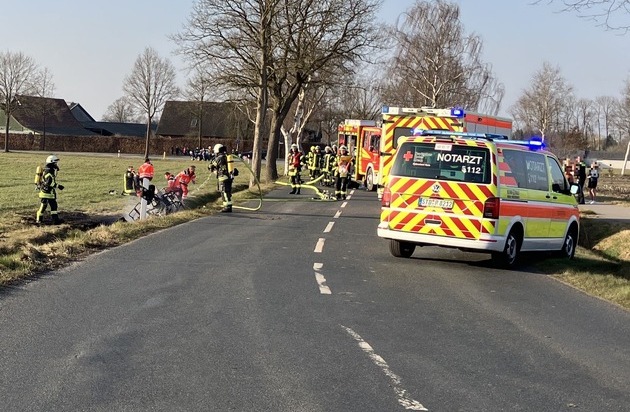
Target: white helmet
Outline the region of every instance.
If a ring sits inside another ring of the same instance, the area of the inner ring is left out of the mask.
[[[347,151],[348,150],[346,146],[344,145],[343,145],[339,147],[339,150],[342,150]]]
[[[55,155],[49,155],[46,160],[46,164],[56,163],[59,162],[59,158]]]
[[[219,143],[217,144],[215,144],[213,150],[214,153],[217,154],[224,148],[224,145],[223,145]]]

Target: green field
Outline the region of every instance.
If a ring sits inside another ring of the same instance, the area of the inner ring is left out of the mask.
[[[39,206],[38,192],[33,184],[36,167],[44,164],[47,153],[16,153],[0,153],[0,173],[2,177],[0,196],[0,286],[36,276],[97,251],[124,243],[160,229],[186,222],[219,211],[221,204],[216,188],[216,179],[207,169],[208,162],[191,161],[188,157],[152,159],[155,169],[154,184],[159,188],[165,186],[164,173],[168,171],[175,174],[192,164],[197,167],[197,185],[191,185],[186,210],[162,217],[151,218],[140,222],[128,223],[120,220],[140,199],[134,196],[122,196],[124,171],[130,165],[137,169],[143,160],[140,156],[120,158],[114,155],[60,153],[60,169],[57,180],[66,188],[58,194],[60,216],[66,222],[58,226],[45,225],[38,227],[34,225],[36,211]],[[608,223],[582,216],[580,244],[574,260],[543,259],[534,265],[535,269],[589,293],[630,309],[630,250],[626,245],[630,244],[630,223]],[[603,179],[599,196],[599,200],[619,203],[628,203],[630,179],[622,177],[608,177]],[[245,165],[237,162],[236,167],[242,171],[234,183],[234,201],[257,198],[261,191],[247,189],[250,176]],[[262,194],[275,186],[272,182],[261,186]]]

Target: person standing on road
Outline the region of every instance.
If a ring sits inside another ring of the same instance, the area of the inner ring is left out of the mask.
[[[575,163],[575,175],[578,181],[577,182],[579,187],[578,198],[578,204],[585,204],[584,186],[586,182],[586,164],[582,160],[581,156],[577,156]]]
[[[336,159],[336,175],[335,196],[337,200],[345,200],[347,195],[347,189],[350,172],[352,157],[348,153],[347,147],[343,144],[339,149],[339,154]]]
[[[302,165],[302,153],[298,150],[298,145],[294,143],[291,147],[289,151],[288,166],[288,173],[290,180],[292,190],[288,194],[300,194],[301,184],[301,178],[300,174]]]
[[[50,205],[50,212],[53,224],[57,225],[64,222],[58,217],[58,209],[56,189],[63,190],[64,186],[56,183],[56,176],[59,169],[58,165],[59,159],[56,155],[49,155],[46,160],[46,165],[42,173],[41,181],[39,187],[40,191],[39,196],[41,204],[36,214],[36,219],[35,223],[40,226],[41,222],[41,218],[48,205]]]
[[[597,163],[592,165],[589,173],[588,182],[588,186],[590,197],[590,204],[594,204],[596,199],[596,190],[599,176],[599,172]]]
[[[223,201],[223,207],[220,212],[225,213],[232,213],[232,184],[234,176],[238,175],[238,170],[233,167],[233,160],[230,155],[227,154],[225,146],[221,144],[216,144],[213,149],[215,156],[208,167],[211,172],[215,172],[218,180],[218,189],[221,194]]]

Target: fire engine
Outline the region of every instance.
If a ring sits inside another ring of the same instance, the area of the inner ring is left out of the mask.
[[[383,189],[390,171],[393,158],[396,151],[398,138],[404,136],[412,136],[415,130],[441,130],[458,132],[487,133],[504,136],[508,138],[512,136],[512,119],[465,111],[459,108],[446,108],[442,109],[426,107],[416,108],[405,108],[384,106],[382,110],[382,130],[378,154],[379,160],[379,166],[373,170],[375,174],[371,178],[378,183],[378,198],[382,199]]]
[[[379,149],[381,133],[381,127],[377,126],[377,122],[373,120],[346,119],[338,128],[338,146],[346,145],[349,151],[353,156],[354,167],[352,171],[351,178],[354,182],[360,183],[364,183],[368,190],[376,190],[376,184],[375,176],[377,176],[379,165]]]

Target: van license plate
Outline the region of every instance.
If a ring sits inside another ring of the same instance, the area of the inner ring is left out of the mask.
[[[418,203],[420,207],[434,207],[446,209],[452,209],[454,203],[452,199],[443,199],[431,198],[421,197]]]

